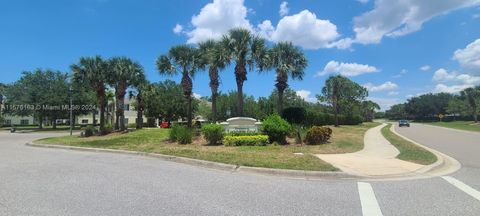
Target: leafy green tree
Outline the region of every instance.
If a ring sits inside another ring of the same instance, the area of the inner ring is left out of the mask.
[[[32,72],[23,72],[22,77],[8,88],[6,92],[7,103],[14,107],[18,105],[25,107],[13,108],[5,111],[9,114],[23,116],[33,115],[39,121],[39,128],[43,128],[43,121],[47,118],[53,123],[53,127],[56,128],[56,119],[64,118],[68,115],[68,110],[61,107],[69,103],[68,91],[69,87],[67,74],[58,71],[38,69]]]
[[[475,123],[479,122],[478,121],[478,108],[480,101],[480,86],[478,86],[474,88],[468,88],[462,91],[461,94],[463,98],[465,98],[468,104]]]
[[[362,100],[368,96],[368,91],[363,87],[347,78],[340,75],[330,77],[326,80],[325,85],[322,90],[322,95],[317,95],[317,98],[321,101],[329,103],[332,107],[334,115],[335,121],[335,127],[339,127],[339,122],[338,115],[344,108],[349,106]]]
[[[108,80],[109,76],[109,64],[99,56],[93,57],[81,57],[78,63],[70,66],[70,67],[74,74],[74,79],[84,83],[89,86],[95,91],[100,112],[100,130],[102,134],[105,134],[105,124],[106,92],[106,84]]]
[[[283,111],[283,105],[284,107],[283,98],[284,92],[288,87],[288,78],[302,80],[304,75],[304,71],[308,64],[308,62],[302,51],[298,48],[294,46],[291,42],[281,42],[274,45],[272,49],[268,53],[268,66],[275,69],[276,73],[276,86],[278,95],[277,106],[277,110],[280,115]]]
[[[0,123],[3,124],[3,104],[5,96],[4,96],[6,91],[7,85],[2,83],[0,83]]]
[[[448,105],[446,109],[446,112],[452,115],[453,115],[454,121],[456,116],[464,116],[469,115],[469,107],[466,101],[461,98],[463,97],[459,96],[455,96],[453,99],[448,102]]]
[[[405,109],[408,115],[413,117],[418,120],[429,119],[434,119],[437,115],[441,114],[445,114],[449,103],[449,101],[453,99],[453,95],[448,93],[441,93],[433,94],[426,94],[416,97],[410,98],[406,104]]]
[[[199,44],[199,49],[202,57],[201,68],[208,67],[208,71],[210,80],[209,86],[210,84],[211,91],[212,113],[211,118],[213,122],[217,122],[217,106],[218,88],[220,83],[219,76],[219,71],[224,69],[230,62],[230,57],[224,48],[221,43],[213,40],[208,40]]]
[[[361,108],[363,116],[365,120],[371,122],[375,118],[375,114],[376,110],[380,110],[380,106],[376,103],[372,101],[368,100],[369,101],[362,101],[361,104]]]
[[[406,111],[405,109],[406,105],[405,103],[403,104],[398,104],[391,106],[389,110],[386,110],[385,114],[386,118],[393,120],[403,119],[407,119],[408,116]]]
[[[108,78],[108,82],[115,90],[116,112],[115,129],[125,130],[124,117],[124,101],[126,93],[128,88],[132,87],[136,87],[140,85],[145,79],[144,71],[142,66],[139,63],[135,62],[128,58],[124,57],[114,57],[109,60],[109,66],[110,72]]]
[[[144,98],[145,104],[145,115],[148,117],[170,121],[179,119],[178,118],[186,116],[188,111],[185,105],[185,102],[183,98],[183,90],[182,86],[178,84],[171,80],[164,80],[166,81],[154,83],[145,88],[142,94]],[[195,110],[196,108],[196,103],[192,103],[192,109]]]
[[[247,67],[248,65],[251,71],[255,66],[261,70],[265,69],[267,65],[267,52],[265,44],[265,40],[252,34],[248,29],[236,28],[229,31],[227,35],[224,36],[221,42],[228,55],[235,63],[235,74],[237,86],[237,107],[236,111],[238,116],[244,116],[243,84],[247,79]]]
[[[156,60],[157,68],[162,75],[169,75],[182,74],[182,78],[181,83],[183,90],[184,97],[187,103],[187,126],[192,128],[192,114],[193,110],[192,105],[192,93],[193,86],[191,77],[193,77],[200,65],[201,61],[200,53],[197,49],[187,45],[179,45],[177,46],[171,47],[167,55],[162,55]]]

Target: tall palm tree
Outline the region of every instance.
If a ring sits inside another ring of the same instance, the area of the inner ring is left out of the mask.
[[[298,48],[294,46],[291,42],[281,42],[274,45],[268,53],[268,66],[276,70],[276,87],[278,92],[277,109],[279,114],[281,114],[283,110],[283,97],[285,89],[288,88],[288,78],[302,80],[304,75],[304,71],[308,64],[308,62],[302,51]]]
[[[380,108],[380,106],[376,103],[372,101],[368,100],[369,101],[363,101],[361,102],[361,106],[365,120],[371,122],[375,117],[375,110],[379,110]]]
[[[173,47],[169,50],[168,54],[160,56],[157,60],[157,68],[162,75],[173,75],[181,73],[182,75],[181,85],[182,85],[184,97],[187,103],[187,126],[190,127],[192,126],[192,91],[193,87],[192,82],[192,78],[195,74],[200,65],[201,60],[200,53],[196,48],[186,45],[179,45]]]
[[[202,59],[200,67],[208,67],[210,82],[209,84],[211,89],[212,105],[212,121],[216,123],[217,117],[217,106],[218,88],[220,83],[219,78],[219,71],[225,68],[230,62],[229,56],[225,50],[221,43],[213,40],[208,40],[199,44],[199,48]]]
[[[88,84],[91,88],[95,91],[100,111],[100,130],[103,135],[105,132],[105,113],[106,97],[105,93],[106,89],[105,83],[107,82],[108,74],[108,63],[101,58],[101,56],[97,56],[93,57],[81,57],[78,63],[70,66],[70,67],[74,74],[74,78]]]
[[[124,101],[126,93],[128,88],[134,86],[138,86],[145,78],[143,67],[139,63],[135,62],[128,58],[124,57],[114,57],[109,60],[110,68],[109,84],[114,87],[115,91],[116,104],[116,108],[115,129],[125,130],[124,117]]]
[[[151,84],[146,80],[143,81],[143,82],[139,84],[136,88],[136,92],[132,91],[129,92],[129,98],[130,100],[135,99],[135,106],[137,113],[136,125],[136,129],[142,129],[143,127],[143,115],[145,108],[146,104],[145,103],[145,94],[147,94],[147,92],[151,90]]]
[[[237,116],[244,116],[243,103],[243,85],[247,78],[247,64],[250,70],[253,70],[255,66],[261,70],[265,69],[267,62],[265,58],[267,53],[264,39],[252,34],[249,30],[241,28],[236,28],[229,31],[229,33],[223,37],[221,42],[230,58],[235,61],[235,74],[237,86]]]
[[[461,93],[461,96],[466,99],[466,100],[468,103],[471,110],[474,121],[476,124],[478,121],[478,104],[480,100],[480,86],[479,86],[472,88],[472,87],[464,89]]]

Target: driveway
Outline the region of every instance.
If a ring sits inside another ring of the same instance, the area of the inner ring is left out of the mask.
[[[354,180],[300,180],[241,173],[232,173],[206,169],[152,158],[137,156],[28,147],[23,144],[27,141],[58,134],[33,133],[29,134],[13,134],[0,132],[0,215],[243,215],[477,215],[480,211],[480,200],[439,177],[427,179],[398,181],[374,181],[358,182]],[[463,169],[452,176],[473,187],[478,190],[478,179],[468,179],[468,175],[462,174]],[[467,144],[461,144],[461,148],[472,148],[463,151],[470,152],[477,148]],[[449,154],[436,146],[441,144],[431,141],[432,147]],[[474,170],[478,173],[478,164],[465,167]],[[434,138],[441,129],[436,129],[430,136]],[[402,128],[401,133],[408,136],[408,130]],[[423,126],[412,125],[412,131]],[[475,164],[476,160],[470,160]]]

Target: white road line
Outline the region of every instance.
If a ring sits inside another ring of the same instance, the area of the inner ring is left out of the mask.
[[[380,208],[374,193],[373,189],[369,183],[362,182],[358,182],[358,189],[361,203],[363,216],[383,216],[383,215]]]
[[[480,201],[480,192],[462,182],[452,177],[448,176],[442,176],[442,178],[459,189],[468,194],[476,199]]]

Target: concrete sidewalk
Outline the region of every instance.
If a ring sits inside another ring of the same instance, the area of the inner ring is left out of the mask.
[[[400,160],[395,158],[400,152],[383,137],[380,130],[387,124],[382,124],[382,125],[369,129],[364,136],[364,149],[355,153],[339,154],[317,154],[316,156],[347,173],[355,175],[372,177],[389,176],[399,176],[413,173],[418,170],[426,166]]]

